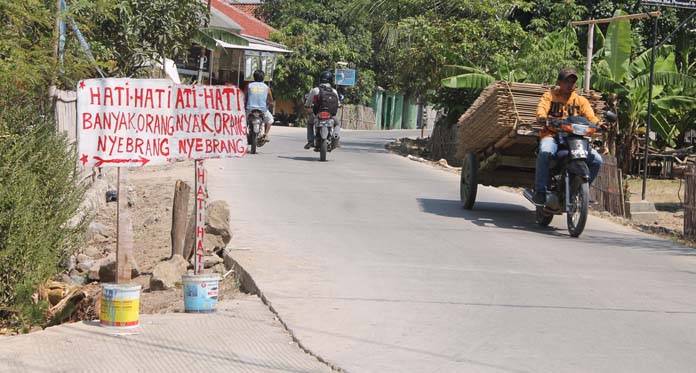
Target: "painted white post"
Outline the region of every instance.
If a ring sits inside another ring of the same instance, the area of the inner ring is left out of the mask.
[[[195,160],[195,215],[196,219],[195,234],[194,268],[194,274],[199,274],[202,272],[204,265],[203,261],[204,251],[203,243],[205,232],[205,201],[206,197],[205,193],[206,187],[206,172],[204,167],[203,160]]]

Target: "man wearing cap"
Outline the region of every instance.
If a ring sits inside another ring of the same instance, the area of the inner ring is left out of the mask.
[[[551,131],[546,127],[547,117],[565,117],[569,115],[582,116],[594,124],[599,122],[588,100],[576,93],[576,82],[578,78],[575,70],[571,68],[564,68],[559,71],[557,82],[558,87],[547,92],[542,96],[538,105],[536,114],[537,122],[544,126],[540,134],[540,140],[536,164],[535,187],[534,203],[540,205],[546,204],[546,186],[549,176],[549,165],[556,152],[558,147]],[[592,149],[586,161],[590,172],[589,183],[591,184],[599,172],[602,162],[601,155],[594,149]]]

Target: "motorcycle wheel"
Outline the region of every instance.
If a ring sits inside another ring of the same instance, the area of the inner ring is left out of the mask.
[[[536,223],[540,226],[544,226],[542,227],[548,226],[551,222],[554,216],[553,214],[548,213],[544,212],[544,208],[542,207],[537,206],[536,209]]]
[[[570,190],[570,202],[569,211],[567,211],[567,226],[571,237],[578,237],[583,231],[587,220],[589,201],[589,185],[581,176],[574,176],[571,181]]]
[[[460,193],[460,199],[464,209],[471,210],[475,202],[477,191],[477,181],[478,161],[476,155],[470,151],[464,158],[461,172]]]
[[[257,150],[258,141],[258,137],[256,133],[252,130],[249,136],[250,136],[249,141],[251,146],[251,150],[250,153],[252,154],[256,154]]]
[[[326,161],[327,150],[328,146],[328,140],[324,139],[321,140],[320,149],[320,161]]]

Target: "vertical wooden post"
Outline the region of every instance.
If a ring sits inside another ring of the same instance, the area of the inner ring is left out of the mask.
[[[117,173],[117,230],[116,253],[116,282],[120,284],[130,282],[131,278],[131,267],[130,263],[132,256],[133,240],[132,223],[130,215],[128,211],[124,206],[127,202],[126,171],[118,166]]]
[[[619,191],[620,207],[620,215],[618,216],[625,217],[625,200],[623,180],[622,170],[618,167],[618,161],[616,167],[617,167],[618,187]]]
[[[194,258],[194,274],[200,274],[203,269],[203,260],[204,252],[203,241],[205,233],[205,201],[206,197],[205,193],[206,187],[206,174],[203,162],[203,160],[195,160],[195,215],[196,219],[195,236],[196,240]]]
[[[592,23],[588,25],[587,55],[586,58],[586,64],[584,80],[584,90],[589,92],[590,88],[590,82],[592,61],[593,51],[594,27],[595,25]]]
[[[172,212],[172,226],[171,233],[172,247],[171,256],[178,255],[183,255],[185,250],[184,248],[187,226],[189,199],[191,188],[188,184],[181,180],[176,180]]]
[[[186,260],[190,260],[194,251],[196,242],[195,231],[196,223],[195,204],[194,200],[194,209],[193,213],[189,216],[188,221],[186,228],[186,233],[184,243],[183,251],[183,255]]]
[[[57,75],[55,71],[59,70],[58,69],[59,59],[60,40],[61,36],[60,32],[61,26],[60,28],[61,20],[60,16],[61,8],[61,0],[56,0],[56,9],[54,27],[54,38],[55,36],[54,45],[54,62],[56,70],[54,71],[53,76],[53,80],[51,84],[52,86],[55,82],[55,78]]]

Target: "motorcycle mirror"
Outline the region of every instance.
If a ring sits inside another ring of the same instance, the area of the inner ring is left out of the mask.
[[[613,123],[617,121],[618,119],[618,118],[617,114],[611,111],[607,111],[605,114],[605,119],[609,122]]]

